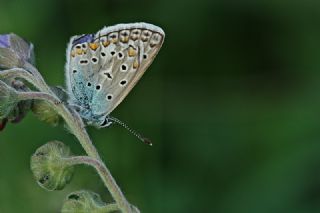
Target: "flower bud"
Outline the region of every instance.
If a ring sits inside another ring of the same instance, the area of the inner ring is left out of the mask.
[[[30,109],[31,108],[32,100],[29,100],[19,101],[17,97],[17,91],[26,92],[26,91],[30,91],[24,84],[24,83],[18,80],[11,79],[9,80],[0,81],[0,131],[4,129],[7,122],[16,123],[20,122],[25,116]]]
[[[71,180],[74,172],[74,167],[68,164],[65,158],[71,157],[71,152],[69,148],[61,142],[57,141],[52,141],[38,148],[31,158],[31,169],[35,178],[40,186],[50,191],[55,190],[60,190],[64,188]]]
[[[36,117],[40,120],[45,122],[53,126],[57,126],[59,124],[60,118],[59,114],[54,110],[52,108],[48,102],[40,100],[35,100],[33,103],[32,107],[32,111]]]
[[[104,213],[108,212],[106,209],[106,203],[103,202],[98,194],[95,193],[90,191],[83,190],[81,191],[74,192],[68,195],[63,205],[61,213],[74,213],[87,212]]]
[[[27,42],[23,39],[20,37],[16,35],[11,33],[12,34],[4,34],[0,35],[0,69],[8,69],[20,67],[21,69],[26,61],[27,62],[30,63],[34,65],[35,64],[34,53],[33,49],[34,49],[32,44]]]
[[[14,109],[11,112],[7,118],[11,123],[17,123],[21,121],[26,115],[29,111],[31,107],[33,101],[31,100],[25,100],[18,102],[18,103]],[[26,92],[31,90],[22,82],[18,80],[12,80],[11,84],[13,88],[17,91],[22,92]]]
[[[14,89],[9,86],[4,82],[0,80],[0,120],[6,119],[7,117],[12,111],[16,106],[18,104],[18,100],[17,95]]]
[[[0,37],[0,72],[4,69],[19,68],[23,68],[24,64],[27,63],[35,64],[34,53],[32,44],[27,42],[20,37],[14,34],[2,34]],[[25,116],[29,110],[31,106],[32,100],[25,101],[21,101],[18,103],[13,99],[8,100],[4,97],[6,92],[0,92],[0,131],[4,129],[5,125],[8,121],[12,123],[17,123],[21,121]],[[30,91],[24,84],[24,83],[15,79],[8,79],[3,81],[10,86],[18,91]],[[0,86],[0,90],[2,90],[4,86]]]
[[[49,125],[57,126],[61,120],[59,114],[54,110],[52,108],[48,102],[40,100],[35,100],[33,103],[32,107],[32,111],[38,119],[45,122],[51,124]],[[67,96],[65,91],[60,87],[51,87],[51,89],[56,95],[59,99],[63,101],[67,101]]]

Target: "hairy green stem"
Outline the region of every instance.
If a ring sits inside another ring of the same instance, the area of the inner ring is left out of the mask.
[[[24,69],[20,68],[14,68],[12,69],[2,70],[0,73],[0,78],[21,78],[28,81],[30,83],[34,85],[39,89],[41,89],[41,87],[39,88],[35,79],[33,75],[28,72]]]
[[[42,92],[17,92],[18,98],[20,100],[28,100],[33,99],[33,100],[37,99],[40,100],[44,100],[52,103],[58,105],[56,104],[61,104],[61,101],[57,98],[54,96],[53,96],[50,94]]]
[[[81,118],[78,113],[68,108],[62,103],[60,101],[47,85],[43,79],[40,73],[31,64],[26,64],[25,68],[32,73],[32,75],[36,78],[38,83],[43,82],[39,85],[44,84],[47,86],[41,87],[41,92],[30,92],[18,93],[18,98],[25,100],[28,99],[37,99],[46,100],[55,111],[64,119],[72,134],[76,136],[83,148],[89,156],[86,160],[94,165],[98,172],[106,187],[107,187],[116,203],[117,203],[120,210],[124,213],[131,213],[132,211],[130,205],[123,194],[119,187],[116,183],[110,172],[105,165],[101,159],[86,130],[83,122]]]
[[[25,69],[32,74],[35,78],[37,82],[37,85],[41,88],[40,90],[44,92],[52,92],[49,86],[48,86],[40,73],[32,64],[25,62],[23,66],[24,70]]]
[[[112,212],[120,210],[119,209],[118,205],[116,204],[109,204],[107,205],[102,209],[106,212]]]
[[[124,197],[120,189],[115,182],[114,178],[111,176],[110,172],[106,166],[99,160],[86,156],[72,156],[74,157],[65,158],[66,162],[71,166],[77,165],[84,164],[91,166],[95,168],[105,184],[109,186],[109,190],[114,192],[116,197]],[[121,206],[127,205],[127,206],[131,212],[130,204],[129,206],[128,202],[124,203],[119,203],[118,201],[119,208],[121,208]],[[110,183],[114,183],[115,184],[110,184]]]

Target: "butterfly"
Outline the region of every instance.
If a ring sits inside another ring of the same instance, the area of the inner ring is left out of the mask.
[[[162,46],[165,37],[165,33],[160,27],[146,23],[132,23],[128,24],[122,24],[106,27],[94,34],[86,34],[73,36],[68,44],[67,53],[67,61],[65,71],[67,92],[69,97],[69,105],[74,107],[86,124],[101,128],[109,126],[113,123],[117,123],[128,129],[139,138],[144,140],[142,137],[118,119],[110,116],[110,114],[124,99],[142,76],[153,61]]]

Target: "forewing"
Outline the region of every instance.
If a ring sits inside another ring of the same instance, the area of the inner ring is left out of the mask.
[[[90,108],[90,104],[93,96],[94,90],[91,82],[93,81],[95,69],[97,69],[91,61],[92,55],[88,47],[88,46],[93,40],[94,35],[89,34],[78,36],[72,37],[67,50],[66,78],[67,91],[69,96],[69,100],[72,105],[76,105],[82,108]]]
[[[100,48],[100,59],[101,69],[98,71],[99,75],[98,86],[101,86],[101,91],[96,92],[93,96],[93,103],[101,103],[99,104],[93,104],[92,107],[94,114],[110,114],[121,102],[131,90],[147,69],[160,49],[164,39],[164,33],[162,29],[153,25],[144,23],[136,23],[134,24],[122,24],[105,28],[100,31],[96,34],[95,43],[99,44]],[[105,102],[101,100],[107,100]]]
[[[133,24],[121,24],[104,28],[95,35],[86,35],[74,37],[68,49],[69,56],[67,78],[67,88],[73,99],[79,102],[88,104],[94,115],[101,115],[110,114],[121,102],[131,90],[152,62],[162,45],[164,38],[164,33],[162,29],[154,25],[143,23],[135,23]],[[74,69],[80,71],[77,75],[73,73]],[[84,59],[89,64],[81,64]],[[85,99],[89,100],[86,102],[80,101]]]

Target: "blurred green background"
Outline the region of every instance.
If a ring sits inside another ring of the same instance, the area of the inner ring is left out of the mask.
[[[89,133],[115,178],[130,202],[138,206],[142,212],[163,213],[207,212],[228,213],[311,213],[320,212],[320,19],[320,1],[258,1],[188,0],[104,0],[76,1],[66,0],[0,0],[0,33],[14,32],[32,42],[36,46],[37,66],[50,85],[64,85],[65,48],[70,37],[75,34],[92,33],[107,25],[140,21],[149,22],[160,26],[166,31],[166,39],[162,49],[152,65],[136,87],[113,114],[153,140],[154,147],[144,145],[122,128],[116,126],[100,130],[89,128]],[[37,148],[48,141],[61,140],[70,146],[75,154],[83,154],[83,150],[73,136],[66,132],[63,126],[53,128],[39,121],[31,113],[18,125],[10,124],[0,135],[0,213],[33,212],[57,213],[67,193],[81,189],[90,189],[100,194],[106,201],[111,199],[94,170],[87,167],[79,167],[71,184],[60,192],[47,192],[40,188],[33,179],[29,166],[29,158]]]

